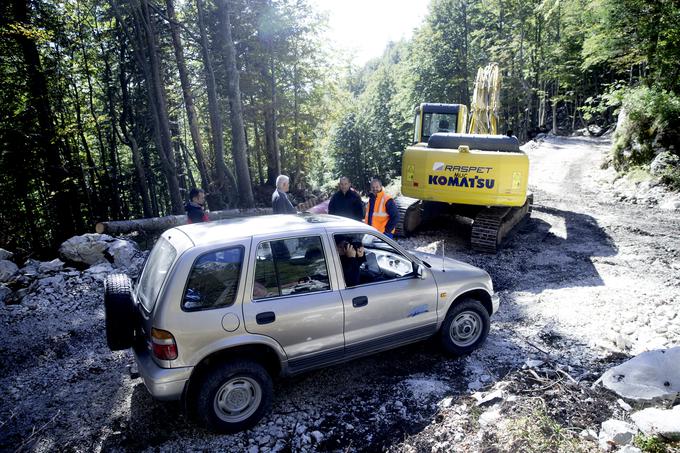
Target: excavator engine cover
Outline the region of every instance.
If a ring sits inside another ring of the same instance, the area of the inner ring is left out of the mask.
[[[416,199],[456,204],[487,206],[520,207],[524,205],[527,199],[527,190],[529,167],[529,159],[520,149],[516,137],[493,135],[481,135],[444,133],[431,135],[427,146],[423,143],[409,147],[404,151],[402,162],[402,194]]]

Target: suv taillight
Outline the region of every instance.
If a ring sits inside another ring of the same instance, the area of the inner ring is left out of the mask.
[[[174,337],[170,332],[160,329],[152,328],[151,335],[151,345],[154,356],[161,360],[173,360],[177,358],[177,346]]]

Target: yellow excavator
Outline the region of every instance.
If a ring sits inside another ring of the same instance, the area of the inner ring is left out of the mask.
[[[410,236],[425,222],[442,214],[453,213],[472,219],[471,247],[476,250],[494,253],[512,229],[531,213],[533,195],[527,192],[529,165],[528,156],[520,150],[518,139],[511,134],[497,135],[500,86],[500,75],[496,63],[478,70],[471,107],[469,128],[467,106],[459,104],[442,104],[424,103],[415,109],[414,143],[403,152],[401,196],[395,199],[401,218],[395,232],[402,236]]]

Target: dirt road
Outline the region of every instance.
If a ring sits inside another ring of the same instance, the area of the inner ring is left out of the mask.
[[[482,427],[479,411],[471,416],[470,394],[516,374],[530,358],[559,361],[573,376],[593,382],[606,366],[627,354],[680,343],[680,213],[618,201],[609,173],[599,168],[608,143],[584,138],[551,138],[527,149],[531,159],[531,188],[536,196],[534,212],[496,256],[469,251],[469,226],[464,221],[402,241],[407,247],[439,253],[444,239],[446,255],[480,266],[490,273],[502,300],[501,310],[492,320],[492,330],[484,347],[467,358],[447,360],[430,341],[297,377],[278,381],[273,413],[252,431],[230,436],[215,436],[187,422],[179,405],[152,401],[140,380],[129,380],[125,369],[133,360],[128,352],[112,354],[105,347],[100,280],[74,276],[63,295],[38,292],[17,306],[0,306],[2,365],[0,407],[0,450],[50,451],[57,448],[68,451],[207,450],[232,451],[452,451],[467,451],[493,445],[502,451],[504,447]],[[600,413],[583,415],[575,424],[578,429],[597,424],[614,409],[598,406]]]

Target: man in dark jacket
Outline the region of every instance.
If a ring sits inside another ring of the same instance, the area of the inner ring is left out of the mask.
[[[351,188],[351,184],[350,179],[344,176],[339,179],[338,188],[340,189],[333,195],[329,203],[328,208],[329,215],[330,214],[347,217],[358,221],[362,221],[364,217],[363,207],[363,203],[359,195],[355,190]]]
[[[276,180],[276,189],[272,195],[272,206],[274,214],[296,214],[297,210],[292,205],[287,195],[289,188],[289,177],[284,175],[279,175]]]
[[[190,201],[185,204],[185,209],[187,213],[188,223],[196,223],[205,222],[209,220],[204,206],[205,202],[205,191],[202,189],[192,188],[189,193]]]

